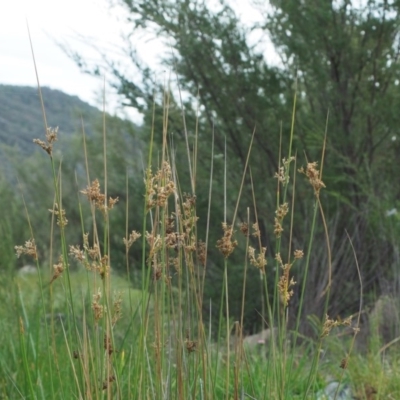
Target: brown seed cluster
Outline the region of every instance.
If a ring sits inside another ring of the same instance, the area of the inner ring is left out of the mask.
[[[265,256],[267,248],[266,247],[262,247],[261,251],[256,257],[255,253],[255,249],[253,247],[249,246],[248,251],[250,262],[251,264],[257,268],[263,273],[265,273],[265,266],[267,265],[267,261]]]
[[[217,247],[224,256],[226,258],[230,257],[229,256],[234,250],[237,247],[238,243],[236,240],[232,240],[232,237],[234,232],[232,226],[227,225],[224,221],[224,223],[222,223],[222,227],[224,234],[222,238],[217,241]]]
[[[304,255],[302,250],[294,250],[294,260],[290,263],[283,263],[280,253],[277,253],[275,258],[283,272],[279,279],[278,285],[278,289],[281,299],[283,306],[287,307],[291,298],[294,294],[293,287],[296,283],[293,277],[290,277],[290,271],[294,264],[296,260],[301,259]]]
[[[146,232],[145,237],[146,235],[146,240],[150,248],[148,259],[153,261],[158,252],[162,250],[163,246],[163,242],[162,238],[159,234],[155,235],[149,232]]]
[[[89,245],[88,234],[84,234],[84,240],[83,251],[78,244],[74,246],[70,245],[69,253],[73,258],[79,262],[88,270],[94,272],[98,272],[103,280],[107,274],[108,275],[110,271],[110,268],[107,255],[102,257],[99,245],[95,242],[92,247]]]
[[[282,164],[279,168],[279,170],[275,175],[274,177],[277,178],[280,183],[284,186],[288,184],[289,182],[289,167],[291,162],[296,159],[293,157],[291,157],[288,159],[283,158],[282,163]]]
[[[195,240],[194,237],[191,237],[191,233],[194,229],[198,220],[198,218],[195,211],[196,211],[195,207],[196,203],[196,195],[190,195],[185,193],[184,198],[185,200],[182,205],[183,211],[183,215],[181,215],[184,231],[186,238],[189,239],[192,244]]]
[[[239,230],[240,230],[242,234],[246,237],[249,235],[249,227],[247,223],[243,222],[244,223],[241,223]]]
[[[204,267],[206,266],[207,252],[206,245],[201,239],[198,243],[197,250],[197,257],[201,265]]]
[[[201,242],[197,243],[196,236],[196,224],[198,219],[195,208],[196,202],[196,195],[183,194],[184,200],[175,213],[168,214],[164,213],[164,220],[155,225],[152,232],[146,232],[145,237],[149,247],[148,261],[151,265],[153,269],[153,280],[159,280],[163,275],[168,284],[171,277],[167,271],[170,266],[174,268],[176,273],[180,274],[182,261],[183,259],[192,273],[194,269],[195,254],[201,264],[205,265],[206,259],[206,246]],[[157,228],[162,227],[158,233]]]
[[[348,365],[348,358],[346,357],[347,358],[343,358],[340,363],[340,368],[345,369],[347,369]]]
[[[172,173],[171,168],[168,162],[164,162],[163,167],[154,175],[152,174],[151,169],[147,169],[145,182],[146,190],[146,210],[148,211],[156,206],[165,207],[168,199],[171,194],[175,193],[175,184],[172,179]]]
[[[123,238],[123,243],[125,244],[127,252],[129,250],[133,243],[141,237],[141,234],[136,231],[133,230],[129,235],[129,237],[127,238]]]
[[[57,141],[58,127],[54,128],[50,127],[46,128],[46,142],[43,141],[39,139],[34,139],[33,142],[38,145],[44,150],[51,156],[52,156],[52,151],[54,142]]]
[[[102,304],[101,305],[101,300],[102,294],[100,289],[98,289],[98,292],[93,295],[92,305],[92,309],[94,314],[95,323],[99,323],[98,322],[103,316],[104,312],[104,308]]]
[[[189,354],[196,351],[197,349],[198,344],[197,341],[193,340],[190,339],[190,334],[188,330],[186,333],[185,344],[186,350],[187,350]]]
[[[113,306],[112,325],[114,327],[117,322],[117,321],[121,319],[122,315],[122,300],[121,293],[119,292],[117,293],[115,293],[114,297]]]
[[[105,390],[109,387],[109,384],[114,382],[116,379],[114,375],[110,375],[108,379],[103,382],[102,389]]]
[[[62,257],[60,255],[59,260],[59,261],[57,264],[53,265],[53,268],[54,272],[51,280],[50,283],[51,284],[58,278],[61,276],[65,268],[64,269],[64,265]]]
[[[258,224],[257,222],[252,225],[253,233],[252,231],[252,236],[256,238],[260,238],[261,236],[261,232]],[[247,223],[241,223],[239,228],[243,235],[247,237],[250,233],[250,231],[249,227]]]
[[[261,236],[261,234],[258,223],[257,222],[252,225],[253,231],[252,236],[258,238],[262,237]]]
[[[301,250],[295,250],[294,253],[294,259],[302,259],[304,255],[304,252]]]
[[[330,319],[328,315],[326,315],[324,323],[322,328],[321,339],[327,337],[333,328],[341,326],[351,326],[352,316],[349,317],[343,320],[342,321],[339,317],[337,320]]]
[[[321,189],[326,187],[322,180],[321,180],[319,175],[319,171],[317,168],[317,162],[311,162],[313,163],[308,163],[306,168],[305,170],[302,166],[299,170],[300,173],[304,174],[308,178],[310,183],[314,189],[314,192],[316,196],[320,196],[319,195]]]
[[[39,259],[38,258],[37,250],[34,238],[29,240],[24,243],[24,246],[15,246],[14,248],[16,252],[16,254],[18,258],[22,255],[24,254],[30,256],[35,260]]]
[[[277,238],[281,237],[281,235],[284,229],[283,230],[282,223],[284,218],[287,214],[289,210],[288,203],[283,203],[283,204],[279,206],[277,210],[275,212],[274,233]]]
[[[68,224],[68,221],[65,215],[66,215],[66,213],[64,209],[59,210],[58,204],[56,202],[53,209],[49,209],[48,211],[57,217],[57,225],[63,228]]]
[[[190,271],[194,272],[194,260],[191,254],[195,254],[198,249],[198,244],[196,238],[196,233],[195,229],[198,218],[196,214],[196,195],[184,194],[184,201],[182,204],[182,211],[178,210],[177,216],[182,222],[183,233],[181,237],[182,242],[184,247],[184,252],[185,260]],[[203,251],[203,257],[205,254]],[[205,247],[202,249],[205,250]]]
[[[165,244],[164,243],[163,239],[160,234],[154,234],[146,231],[145,237],[147,242],[149,246],[149,253],[148,260],[151,264],[153,271],[152,277],[154,281],[158,281],[162,276],[162,271],[159,260],[161,252]]]
[[[109,198],[108,203],[105,196],[105,195],[101,193],[99,180],[95,179],[92,183],[86,190],[82,190],[81,193],[87,196],[88,200],[98,209],[104,213],[107,211],[112,209],[119,199],[118,197],[114,198]]]
[[[109,357],[108,360],[110,367],[112,366],[112,362],[111,357],[115,351],[113,347],[112,338],[107,334],[104,335],[103,343],[104,349]],[[110,375],[105,381],[103,381],[102,389],[105,390],[109,387],[109,385],[115,381],[116,379],[114,375]]]
[[[193,341],[193,340],[186,339],[185,342],[186,350],[187,350],[189,354],[195,351],[196,351],[197,347],[197,341]]]
[[[104,348],[108,354],[108,355],[112,355],[112,354],[114,351],[111,339],[108,335],[105,335],[104,338]]]

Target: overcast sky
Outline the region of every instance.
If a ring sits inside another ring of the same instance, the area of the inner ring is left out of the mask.
[[[67,57],[55,42],[68,42],[80,51],[85,57],[90,56],[96,57],[96,54],[77,40],[77,34],[93,38],[98,45],[107,47],[111,45],[122,46],[121,32],[123,27],[121,10],[118,14],[117,9],[110,9],[107,0],[14,0],[10,1],[0,0],[0,84],[7,84],[36,86],[36,80],[27,27],[28,22],[32,40],[38,71],[41,86],[48,86],[55,89],[59,89],[69,94],[76,95],[93,105],[99,105],[103,84],[102,80],[83,74],[71,59]],[[153,47],[146,51],[146,57],[150,60],[155,57]],[[109,107],[113,109],[116,101],[111,99]]]
[[[36,80],[27,27],[28,22],[32,40],[41,86],[48,86],[55,89],[59,89],[69,94],[76,95],[93,105],[100,106],[103,83],[101,79],[95,78],[82,73],[72,60],[67,57],[55,42],[68,42],[85,57],[96,58],[97,54],[76,40],[77,34],[87,37],[93,38],[99,47],[119,49],[124,45],[121,36],[123,30],[127,31],[128,27],[124,22],[124,14],[121,8],[110,9],[108,0],[14,0],[10,1],[0,0],[0,84],[7,84],[36,86]],[[159,54],[162,48],[156,41],[152,41],[150,45],[143,40],[135,44],[142,59],[150,65],[156,66]],[[243,6],[246,0],[232,0],[233,5],[239,6],[240,12],[247,21],[251,20],[254,15],[249,7]],[[108,101],[108,111],[114,114],[117,101],[108,90],[106,94]],[[130,116],[135,119],[135,115],[131,113]]]

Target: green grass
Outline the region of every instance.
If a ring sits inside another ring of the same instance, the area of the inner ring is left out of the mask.
[[[274,269],[265,263],[266,258],[260,237],[258,249],[249,248],[250,233],[257,235],[257,221],[241,221],[241,230],[245,237],[239,243],[244,246],[242,305],[246,302],[245,282],[248,269],[257,267],[262,282],[265,302],[263,319],[267,325],[277,327],[273,337],[265,347],[255,349],[243,347],[243,312],[238,321],[233,321],[229,311],[229,292],[230,254],[237,250],[239,232],[234,232],[231,226],[237,226],[237,206],[217,243],[200,243],[197,233],[197,216],[195,196],[183,196],[184,189],[179,186],[179,174],[188,173],[195,188],[196,154],[189,153],[190,171],[177,171],[170,156],[166,125],[159,164],[153,170],[153,134],[149,139],[148,167],[145,174],[146,190],[144,194],[142,232],[129,242],[130,226],[126,226],[126,254],[128,272],[131,246],[138,246],[142,253],[140,290],[131,288],[129,277],[118,276],[112,268],[113,250],[109,245],[113,229],[109,216],[113,211],[113,201],[107,197],[107,164],[104,156],[104,183],[87,179],[87,189],[81,188],[75,208],[81,213],[82,226],[90,219],[90,236],[82,229],[82,244],[66,242],[67,217],[63,212],[62,182],[53,155],[56,133],[47,127],[47,140],[39,143],[53,173],[54,197],[52,237],[58,234],[60,246],[50,251],[58,256],[53,268],[43,267],[49,260],[36,259],[35,246],[19,248],[34,258],[40,273],[25,276],[12,274],[2,277],[0,334],[3,339],[0,349],[0,397],[6,399],[249,399],[313,399],[329,378],[349,383],[360,398],[368,399],[366,383],[376,390],[375,398],[399,398],[400,385],[395,378],[400,366],[396,355],[353,353],[354,332],[345,340],[332,335],[348,321],[312,318],[316,334],[314,340],[304,338],[298,345],[300,316],[293,332],[286,323],[293,291],[299,292],[302,306],[304,284],[296,283],[292,267],[299,262],[307,272],[313,244],[313,235],[317,214],[325,227],[319,192],[324,189],[322,180],[323,155],[319,165],[311,163],[299,174],[296,160],[292,154],[293,125],[289,140],[289,150],[278,171],[274,235],[276,239]],[[311,184],[309,194],[314,203],[313,223],[304,257],[300,249],[284,248],[280,233],[281,228],[292,230],[294,198],[296,179],[305,179]],[[207,318],[204,292],[207,250],[211,246],[218,246],[224,266],[224,280],[217,333]],[[90,202],[91,215],[82,215],[83,201]],[[329,279],[325,293],[328,306],[330,283]],[[104,132],[104,154],[107,153],[107,136]],[[346,369],[339,367],[343,360],[349,365]],[[242,179],[248,174],[247,164]],[[273,280],[273,293],[268,289]]]

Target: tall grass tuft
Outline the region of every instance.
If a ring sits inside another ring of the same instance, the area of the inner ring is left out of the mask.
[[[169,94],[165,91],[162,143],[154,143],[154,129],[150,133],[148,161],[143,173],[144,182],[142,232],[130,229],[128,215],[135,210],[130,206],[126,183],[126,218],[125,237],[120,239],[125,247],[127,279],[119,277],[113,268],[113,249],[110,244],[114,229],[110,218],[119,200],[108,195],[107,154],[107,121],[105,112],[103,136],[104,182],[89,170],[90,163],[83,134],[83,156],[86,161],[86,182],[83,186],[77,177],[78,193],[76,208],[81,220],[81,243],[67,243],[68,216],[63,205],[62,166],[53,155],[53,148],[57,145],[58,131],[47,126],[44,107],[45,139],[34,139],[35,143],[43,149],[53,176],[54,197],[50,211],[53,219],[51,238],[58,234],[60,247],[51,249],[56,261],[41,259],[36,248],[34,226],[24,245],[15,246],[17,255],[29,255],[35,260],[38,274],[33,277],[15,279],[19,288],[11,300],[16,313],[11,330],[19,339],[18,345],[9,337],[0,362],[6,378],[1,380],[0,390],[4,398],[121,399],[313,399],[325,384],[321,366],[324,344],[331,332],[339,327],[350,327],[354,341],[340,358],[341,372],[335,374],[339,383],[345,379],[359,322],[351,322],[351,316],[341,319],[326,315],[309,318],[315,329],[315,338],[302,338],[299,329],[304,314],[303,305],[305,286],[318,215],[324,227],[328,257],[326,286],[322,293],[328,310],[332,274],[329,236],[320,194],[325,188],[323,180],[324,142],[319,162],[305,160],[302,167],[292,147],[296,98],[293,107],[292,129],[287,140],[288,154],[278,156],[281,161],[276,174],[276,202],[272,234],[275,238],[274,259],[268,261],[268,250],[262,242],[257,216],[262,199],[256,199],[253,191],[253,206],[247,208],[247,221],[238,221],[238,210],[245,179],[253,180],[250,166],[252,143],[251,138],[235,208],[229,211],[225,194],[225,220],[211,224],[213,165],[211,161],[210,174],[206,239],[202,242],[198,233],[199,219],[196,206],[196,180],[198,135],[187,147],[188,171],[178,170],[168,128]],[[251,267],[259,273],[263,302],[259,320],[268,331],[268,340],[262,345],[251,345],[245,338],[243,327],[247,274]],[[291,234],[294,222],[296,182],[299,178],[309,182],[309,195],[313,202],[313,217],[311,230],[301,249],[293,247]],[[208,302],[204,295],[210,245],[218,248],[223,269],[222,302],[217,305]],[[229,279],[232,254],[244,245],[241,316],[230,315]],[[129,255],[134,247],[141,250],[140,281],[133,290]],[[220,307],[217,333],[209,319],[212,307]],[[221,229],[220,239],[215,243],[208,243],[210,229]],[[189,194],[181,183],[182,173],[190,176]],[[291,302],[296,291],[300,300],[298,309],[291,309]],[[84,201],[90,205],[90,215],[84,215]],[[290,231],[288,242],[281,237],[284,230]],[[296,273],[297,267],[303,269],[301,283]],[[255,237],[258,247],[251,246],[250,237]],[[211,160],[215,156],[211,144]],[[292,327],[288,320],[296,321]],[[154,156],[156,148],[161,150]]]

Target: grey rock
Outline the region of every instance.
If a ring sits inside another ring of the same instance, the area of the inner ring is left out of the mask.
[[[328,384],[325,388],[317,393],[317,400],[352,400],[353,398],[351,388],[346,384],[341,383],[334,381]]]

